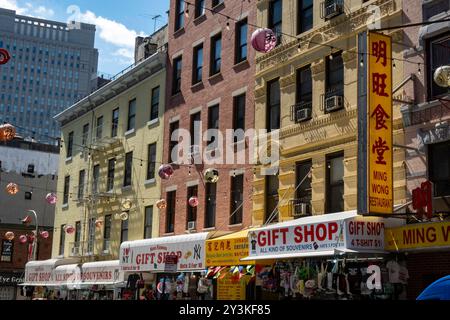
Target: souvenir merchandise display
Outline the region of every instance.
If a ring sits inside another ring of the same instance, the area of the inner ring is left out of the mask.
[[[277,262],[271,265],[257,266],[257,276],[256,285],[260,287],[263,298],[277,299],[282,300],[287,299],[338,300],[400,300],[406,298],[402,295],[406,292],[406,287],[408,276],[408,272],[403,262],[374,258],[345,258],[314,259],[295,259]],[[373,269],[379,271],[379,275],[368,273]],[[378,284],[376,279],[380,280]]]

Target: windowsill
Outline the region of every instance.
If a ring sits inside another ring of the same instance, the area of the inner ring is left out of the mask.
[[[207,232],[210,231],[215,231],[216,229],[216,227],[212,227],[208,228],[203,228],[203,231]]]
[[[174,92],[172,92],[171,98],[175,98],[182,95],[180,94],[182,93],[181,90],[180,91]]]
[[[65,159],[65,162],[66,164],[72,161],[72,157],[69,157]]]
[[[132,186],[131,185],[129,186],[124,186],[121,188],[123,192],[127,192],[132,191]]]
[[[241,61],[234,64],[233,68],[238,68],[244,66],[249,66],[249,62],[247,58],[246,59]]]
[[[145,186],[154,185],[156,184],[156,179],[154,178],[152,179],[146,180],[144,183]]]
[[[159,123],[159,118],[155,118],[155,119],[148,121],[147,124],[148,127],[152,127],[158,125]]]
[[[228,225],[229,228],[236,228],[241,227],[244,225],[241,223],[237,224]]]
[[[206,20],[206,14],[203,14],[195,18],[193,22],[195,22],[193,23],[197,25],[199,24]]]
[[[175,235],[175,232],[172,232],[168,233],[164,233],[164,236],[171,236]]]
[[[214,14],[221,10],[225,7],[225,5],[224,1],[211,8],[213,14]]]
[[[59,255],[55,257],[57,258],[55,259],[64,259],[64,255]]]
[[[61,208],[62,208],[62,210],[68,209],[69,205],[68,203],[64,204],[63,204]]]
[[[173,37],[178,37],[184,33],[185,33],[185,29],[184,26],[174,31],[173,35],[175,36]]]
[[[131,129],[125,132],[124,135],[126,137],[134,134],[135,133],[135,129],[133,129],[135,128]]]
[[[200,81],[196,83],[191,85],[191,89],[194,90],[200,88],[202,85],[203,87],[203,81]]]
[[[220,71],[212,75],[207,79],[210,81],[212,81],[222,76],[221,72]]]

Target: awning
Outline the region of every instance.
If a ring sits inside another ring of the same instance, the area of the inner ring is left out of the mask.
[[[223,232],[208,232],[192,234],[166,237],[126,242],[122,243],[120,249],[120,265],[122,271],[142,271],[165,272],[201,271],[206,269],[205,258],[205,241],[214,236],[220,236],[224,234]],[[176,262],[172,259],[169,260],[170,263],[166,263],[166,256],[177,256]]]
[[[24,283],[20,286],[35,286],[39,287],[48,286],[55,286],[53,270],[59,266],[77,263],[80,260],[76,259],[49,259],[51,260],[36,261],[32,261],[27,263],[25,267],[25,276]]]
[[[386,230],[385,235],[386,250],[395,252],[406,251],[418,251],[422,250],[435,251],[450,248],[450,221],[444,222],[418,223],[396,228],[390,228]]]
[[[276,259],[286,259],[300,257],[310,257],[331,256],[336,254],[353,253],[385,253],[384,244],[384,237],[385,227],[404,224],[403,220],[397,219],[359,216],[356,211],[348,211],[339,213],[313,216],[280,223],[257,229],[249,233],[248,238],[250,246],[249,255],[240,261]]]
[[[248,233],[256,229],[248,229],[233,233],[215,239],[206,241],[206,267],[221,266],[233,266],[250,264],[254,264],[254,261],[250,260],[240,260],[243,258],[247,257],[249,252],[248,239]]]
[[[95,286],[118,287],[124,285],[124,273],[120,269],[120,264],[118,259],[113,261],[106,261],[87,263],[83,264],[81,268],[82,288],[89,288]]]
[[[53,271],[53,280],[55,286],[71,290],[79,289],[81,284],[81,269],[79,264],[72,264],[70,265],[64,265],[56,267]]]

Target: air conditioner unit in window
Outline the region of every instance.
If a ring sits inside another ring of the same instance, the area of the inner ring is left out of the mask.
[[[323,2],[322,7],[323,5],[323,11],[322,15],[324,19],[330,19],[342,13],[343,13],[343,5],[342,1],[338,0],[333,0],[331,1],[327,1]]]
[[[71,256],[79,256],[80,254],[80,247],[72,247],[71,254]]]
[[[330,112],[341,109],[344,107],[344,101],[343,96],[340,96],[336,95],[325,99],[325,110],[326,112]]]
[[[309,108],[304,108],[296,111],[295,117],[295,121],[296,123],[300,122],[305,121],[311,118],[312,114],[312,110]]]
[[[311,204],[307,203],[297,203],[296,205],[295,203],[294,217],[299,217],[306,216],[310,215],[311,209]]]
[[[188,230],[191,231],[196,230],[196,223],[195,221],[191,221],[189,222],[188,223]]]

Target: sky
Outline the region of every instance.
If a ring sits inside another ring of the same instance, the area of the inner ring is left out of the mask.
[[[166,12],[169,7],[169,0],[131,0],[125,1],[111,0],[13,0],[0,0],[0,7],[16,10],[18,14],[63,22],[74,20],[97,25],[95,46],[99,51],[99,62],[98,71],[107,75],[114,75],[133,63],[135,36],[145,36],[154,32],[155,22],[152,18],[158,15],[162,16],[156,20],[156,29],[168,22]]]

